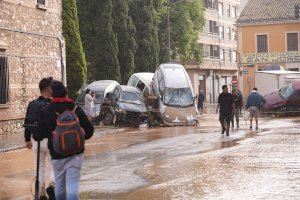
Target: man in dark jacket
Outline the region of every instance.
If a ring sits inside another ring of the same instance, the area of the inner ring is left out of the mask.
[[[198,111],[199,109],[201,116],[203,112],[203,105],[205,98],[205,97],[202,90],[201,89],[199,94],[198,101]]]
[[[228,137],[229,135],[230,122],[232,117],[232,112],[235,112],[235,110],[233,98],[232,94],[228,93],[228,87],[227,85],[223,85],[222,88],[223,92],[219,95],[218,100],[218,104],[216,109],[216,113],[217,113],[220,106],[219,118],[222,128],[222,134],[224,134],[226,130],[226,134]]]
[[[52,160],[52,164],[54,172],[56,185],[55,190],[55,195],[57,200],[63,200],[68,199],[75,200],[79,199],[79,194],[78,196],[80,178],[83,161],[83,155],[84,149],[80,152],[75,154],[67,155],[63,155],[58,153],[54,150],[52,133],[56,128],[58,115],[62,113],[67,110],[74,110],[78,118],[80,123],[80,127],[84,128],[85,134],[85,139],[88,139],[92,137],[94,130],[93,126],[82,109],[79,107],[75,107],[73,100],[67,97],[67,90],[65,86],[61,82],[57,81],[53,81],[51,85],[52,93],[53,98],[51,102],[43,111],[41,117],[41,121],[38,125],[38,134],[34,135],[34,139],[38,140],[42,140],[44,138],[48,138],[48,146]]]
[[[48,199],[46,195],[46,190],[50,200],[55,199],[54,194],[54,176],[52,168],[50,162],[50,158],[49,151],[47,147],[47,139],[40,141],[40,148],[38,153],[38,143],[31,140],[31,136],[37,131],[37,123],[40,118],[41,113],[43,108],[44,108],[50,103],[51,99],[51,83],[53,80],[53,77],[44,78],[39,82],[40,96],[35,100],[30,102],[27,109],[24,126],[25,126],[25,130],[24,135],[26,146],[29,149],[33,148],[35,157],[35,162],[37,162],[37,155],[39,152],[39,199],[41,200]],[[49,187],[45,188],[45,184],[46,166],[46,162],[48,162],[50,166],[51,173],[50,174],[50,180]]]

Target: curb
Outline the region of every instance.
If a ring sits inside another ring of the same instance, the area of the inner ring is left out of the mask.
[[[0,153],[4,153],[8,152],[22,149],[26,147],[24,144],[23,146],[11,147],[13,148],[0,149]]]

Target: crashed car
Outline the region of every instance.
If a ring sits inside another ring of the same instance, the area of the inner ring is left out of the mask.
[[[154,92],[159,98],[159,110],[162,118],[165,125],[170,126],[192,125],[196,125],[198,122],[197,115],[198,111],[195,103],[195,95],[193,91],[192,85],[188,75],[185,69],[182,65],[170,63],[165,64],[161,64],[155,72],[153,80],[153,88]]]
[[[96,81],[86,86],[81,92],[76,101],[76,104],[82,108],[85,112],[85,100],[86,90],[89,89],[96,94],[96,99],[94,103],[95,105],[95,116],[98,116],[100,112],[100,107],[108,93],[112,93],[112,92],[115,88],[115,87],[119,85],[119,83],[115,81],[111,80],[99,80],[101,81]]]
[[[290,111],[294,112],[296,111],[300,111],[300,81],[295,81],[283,87],[278,91],[273,92],[264,96],[266,103],[264,106],[264,111],[267,112]]]
[[[142,124],[148,124],[149,119],[148,116],[148,110],[144,99],[143,94],[141,91],[134,87],[122,85],[118,86],[117,86],[113,92],[113,96],[114,100],[113,99],[112,105],[114,108],[116,112],[113,124],[138,127]]]
[[[138,88],[145,96],[150,96],[148,95],[153,94],[152,81],[154,74],[155,73],[134,73],[129,80],[127,85],[130,86]]]

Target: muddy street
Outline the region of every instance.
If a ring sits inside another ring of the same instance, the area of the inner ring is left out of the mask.
[[[300,199],[300,193],[300,118],[263,118],[258,131],[250,131],[248,126],[243,122],[239,130],[233,129],[229,137],[221,135],[216,115],[205,115],[201,120],[199,127],[185,127],[142,129],[129,129],[117,128],[103,135],[99,130],[87,144],[87,148],[80,186],[81,199],[126,199],[130,200],[155,199],[278,199]],[[30,190],[33,185],[34,168],[32,152],[24,149],[0,154],[1,171],[0,186],[0,199],[33,199]]]

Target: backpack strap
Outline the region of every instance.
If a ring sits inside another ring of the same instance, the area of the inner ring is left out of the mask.
[[[76,109],[77,109],[77,105],[75,105],[74,109],[70,112],[75,113]]]

